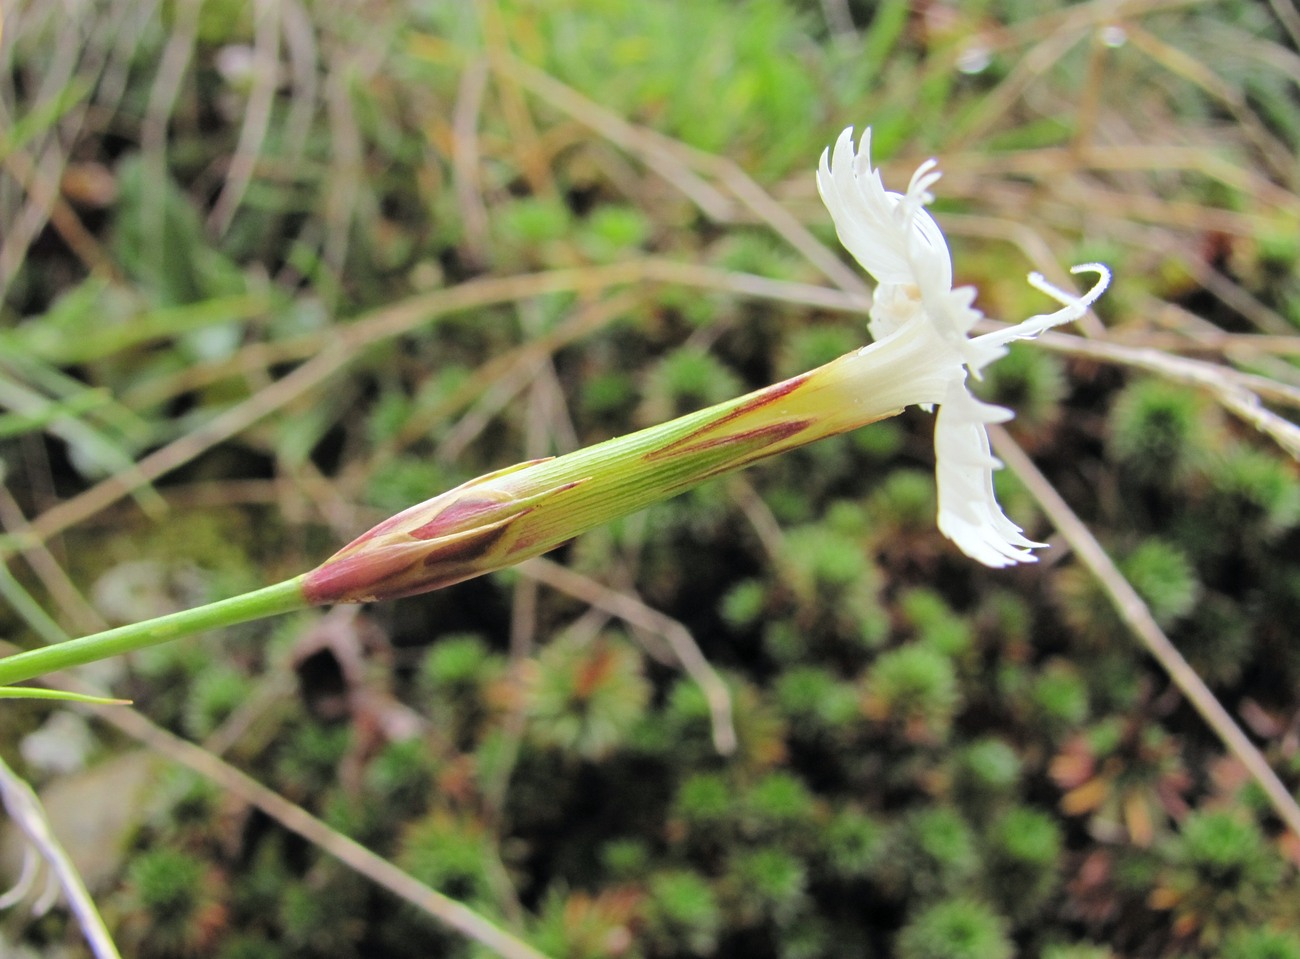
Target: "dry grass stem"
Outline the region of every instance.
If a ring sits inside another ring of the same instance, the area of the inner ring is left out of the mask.
[[[226,232],[253,179],[258,159],[262,153],[269,126],[280,73],[279,55],[282,6],[281,0],[254,0],[254,49],[250,73],[252,81],[238,141],[226,172],[224,186],[215,201],[208,219],[208,230],[218,237]]]
[[[80,875],[52,831],[39,799],[29,786],[0,758],[0,799],[10,819],[22,833],[25,840],[51,871],[52,882],[49,888],[55,897],[61,891],[96,959],[121,959],[119,954]],[[24,859],[24,876],[14,888],[20,899],[25,892],[23,880],[36,878],[28,864],[32,860]],[[43,895],[33,909],[39,916],[53,905],[53,897],[48,893]],[[12,904],[6,895],[0,909]]]
[[[1224,407],[1274,440],[1294,458],[1300,459],[1300,427],[1262,406],[1261,395],[1273,401],[1300,408],[1300,389],[1266,378],[1196,359],[1178,356],[1154,349],[1086,339],[1052,331],[1040,338],[1045,347],[1071,355],[1087,357],[1154,372],[1168,379],[1206,390]]]
[[[1275,812],[1296,837],[1300,837],[1300,806],[1258,750],[1155,621],[1148,606],[1110,558],[1103,547],[1002,426],[990,428],[994,450],[1021,479],[1081,562],[1088,568],[1110,598],[1118,614],[1230,752],[1240,761],[1268,798]]]
[[[343,834],[208,751],[157,726],[133,709],[115,708],[94,710],[97,716],[144,745],[152,751],[195,772],[262,812],[282,827],[298,835],[369,880],[455,930],[507,959],[548,959],[543,954],[468,907],[423,884],[382,857]]]

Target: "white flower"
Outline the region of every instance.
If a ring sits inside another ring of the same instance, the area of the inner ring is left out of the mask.
[[[906,344],[911,366],[888,384],[902,405],[938,406],[935,441],[939,529],[967,555],[989,566],[999,567],[1037,560],[1030,549],[1044,545],[1028,540],[996,503],[992,475],[1002,465],[991,453],[987,425],[1011,419],[1010,411],[978,401],[967,388],[967,374],[979,378],[983,368],[1004,354],[1009,341],[1034,337],[1051,327],[1078,319],[1108,286],[1110,271],[1096,263],[1073,267],[1073,273],[1096,273],[1099,279],[1088,293],[1078,297],[1052,287],[1039,274],[1030,274],[1029,283],[1063,304],[1061,309],[990,334],[970,338],[969,333],[983,315],[973,307],[976,291],[971,287],[953,288],[953,269],[948,244],[939,226],[924,207],[934,199],[928,189],[939,179],[936,160],[925,161],[915,172],[905,194],[887,191],[869,159],[870,130],[865,131],[858,150],[854,150],[851,127],[822,156],[816,182],[843,245],[877,281],[869,327],[876,342],[862,350],[861,355]]]

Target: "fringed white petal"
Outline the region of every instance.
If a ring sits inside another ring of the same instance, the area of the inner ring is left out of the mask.
[[[1075,267],[1073,273],[1094,272],[1100,277],[1091,290],[1081,297],[1056,289],[1035,273],[1029,282],[1062,304],[1062,309],[974,339],[968,336],[983,314],[973,306],[976,292],[972,287],[953,288],[951,253],[940,227],[924,208],[933,198],[929,190],[939,177],[934,159],[924,162],[913,175],[905,195],[888,191],[870,160],[870,129],[866,130],[855,153],[851,128],[842,131],[832,151],[823,152],[816,181],[843,245],[878,282],[868,324],[877,342],[923,331],[930,345],[914,375],[927,384],[911,401],[928,408],[942,392],[936,424],[936,467],[940,530],[968,555],[994,568],[1037,560],[1029,550],[1042,545],[1029,540],[1003,513],[995,499],[992,476],[1001,465],[992,455],[986,427],[1012,418],[1012,412],[977,401],[965,386],[968,374],[978,379],[984,367],[1004,355],[1009,342],[1035,337],[1047,329],[1080,318],[1109,284],[1110,271],[1099,263]]]
[[[879,173],[870,163],[870,129],[864,132],[859,149],[855,154],[851,128],[845,129],[838,138],[833,151],[826,150],[821,157],[817,179],[820,194],[833,219],[840,242],[879,283],[915,283],[914,259],[922,257],[929,273],[936,275],[945,286],[951,287],[951,258],[943,232],[923,206],[933,199],[927,188],[938,179],[931,160],[917,171],[905,196],[885,189]]]
[[[959,355],[959,362],[973,371],[977,377],[983,366],[1005,354],[1005,349],[991,344],[987,346],[968,338],[968,333],[983,317],[983,313],[973,306],[977,290],[969,286],[946,290],[922,274],[920,287],[922,295],[923,311],[928,321]]]
[[[953,382],[936,418],[935,434],[939,529],[967,555],[988,566],[999,567],[1037,560],[1030,549],[1044,545],[1025,538],[1020,528],[1005,516],[996,500],[993,484],[993,471],[1002,465],[992,454],[987,429],[988,424],[1008,421],[1013,415],[1009,410],[980,402],[967,389],[963,378]]]

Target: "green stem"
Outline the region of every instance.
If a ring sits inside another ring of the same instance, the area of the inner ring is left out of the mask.
[[[8,685],[59,670],[107,658],[206,631],[303,609],[309,605],[303,594],[301,576],[229,599],[17,654],[0,660],[0,685]]]

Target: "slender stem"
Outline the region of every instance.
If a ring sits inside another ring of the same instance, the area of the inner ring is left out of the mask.
[[[0,660],[0,685],[9,685],[59,670],[107,658],[206,631],[302,609],[309,605],[302,592],[301,576],[229,599],[17,654]]]

